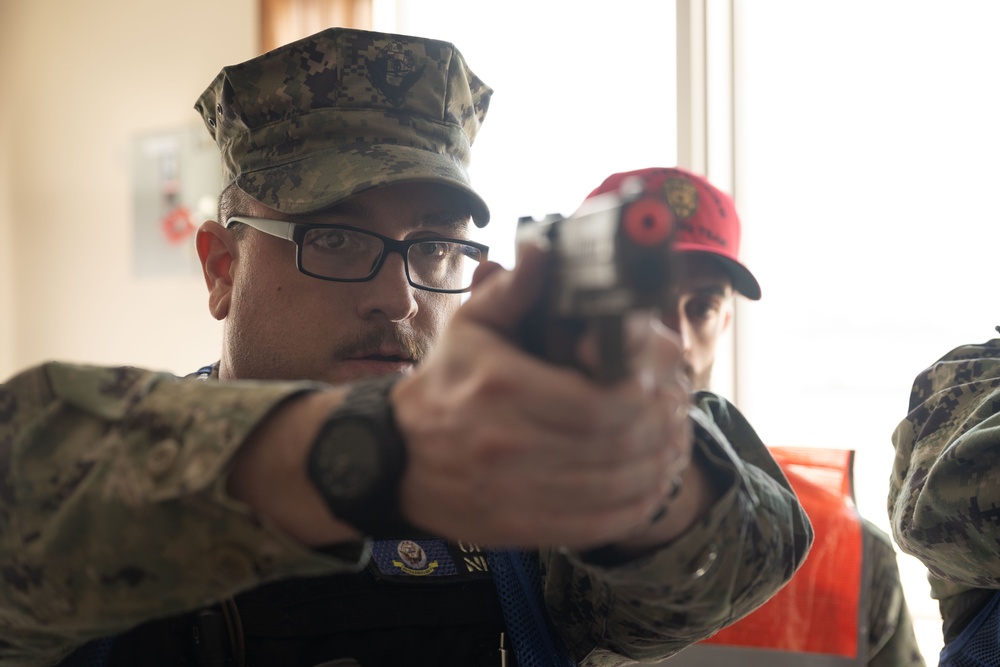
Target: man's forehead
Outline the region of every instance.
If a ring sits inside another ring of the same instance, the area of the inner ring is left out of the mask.
[[[732,291],[732,279],[728,271],[716,260],[709,254],[691,252],[676,254],[677,266],[675,274],[679,290],[710,294],[729,295]]]
[[[467,230],[472,220],[472,207],[468,199],[454,189],[434,183],[419,183],[415,182],[385,186],[368,190],[338,202],[322,210],[310,213],[295,215],[280,212],[252,199],[254,216],[310,224],[382,224],[394,220],[409,227],[428,227]]]

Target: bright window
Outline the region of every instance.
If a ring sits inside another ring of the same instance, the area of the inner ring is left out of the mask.
[[[737,4],[737,163],[738,203],[746,230],[745,259],[762,284],[763,300],[740,305],[737,359],[738,402],[765,440],[773,444],[856,448],[856,489],[861,512],[888,531],[886,496],[893,455],[891,432],[906,413],[911,382],[917,373],[953,347],[995,337],[994,325],[1000,324],[996,285],[1000,224],[994,193],[1000,180],[1000,101],[995,81],[1000,45],[995,33],[1000,20],[1000,4],[989,0],[962,0],[950,3],[903,0],[808,2],[797,0],[754,0]],[[913,558],[900,556],[907,597],[926,659],[933,665],[942,642],[937,603],[929,598],[924,567]]]
[[[473,148],[472,180],[492,209],[492,221],[477,237],[491,246],[491,258],[507,266],[513,266],[513,235],[518,217],[573,212],[592,189],[613,172],[650,166],[670,166],[676,163],[676,61],[674,1],[658,0],[625,0],[603,8],[569,0],[512,0],[471,5],[467,0],[406,0],[397,4],[375,2],[375,28],[453,41],[477,75],[496,90],[485,122]]]
[[[954,346],[996,336],[995,249],[1000,247],[1000,224],[990,194],[1000,179],[1000,101],[993,82],[1000,46],[993,33],[1000,22],[1000,2],[964,0],[951,3],[905,0],[802,2],[798,0],[734,0],[733,42],[707,41],[708,63],[733,63],[735,108],[730,134],[709,126],[710,165],[722,175],[733,164],[733,184],[712,177],[734,193],[744,224],[744,258],[763,286],[762,302],[739,301],[736,355],[715,372],[720,391],[733,397],[767,443],[857,449],[856,490],[862,514],[887,531],[887,482],[893,455],[890,434],[906,412],[910,384],[916,373]],[[513,265],[513,226],[519,216],[572,211],[588,191],[613,171],[678,162],[676,2],[627,0],[598,11],[577,2],[525,0],[470,6],[456,0],[376,0],[375,28],[432,36],[456,42],[477,74],[497,91],[474,153],[472,176],[494,211],[494,222],[482,233],[496,260]],[[899,556],[907,598],[926,660],[933,665],[941,645],[940,619],[918,560]],[[727,14],[716,11],[729,0],[706,0],[710,34],[728,33]],[[707,100],[709,117],[728,103],[709,80]]]

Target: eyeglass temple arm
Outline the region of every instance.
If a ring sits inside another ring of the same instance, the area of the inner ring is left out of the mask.
[[[242,223],[273,236],[291,241],[294,241],[294,236],[295,224],[290,222],[259,218],[246,218],[238,216],[229,217],[227,227],[236,222]]]

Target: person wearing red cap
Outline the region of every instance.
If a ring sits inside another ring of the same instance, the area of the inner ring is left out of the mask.
[[[804,477],[805,458],[782,448],[770,448],[806,507],[816,531],[816,540],[804,566],[793,578],[790,584],[763,607],[708,641],[728,645],[720,660],[732,660],[731,646],[751,646],[754,659],[770,665],[775,657],[761,652],[766,648],[828,654],[825,664],[862,664],[871,667],[922,667],[925,663],[918,646],[901,585],[895,552],[888,535],[856,514],[852,522],[858,539],[857,568],[864,585],[841,591],[854,609],[843,610],[850,622],[837,626],[832,598],[819,595],[820,577],[830,577],[835,591],[843,588],[844,570],[822,572],[822,552],[837,552],[838,562],[845,563],[845,540],[832,537],[836,525],[845,525],[831,515],[844,505],[821,488],[815,478]],[[732,198],[695,173],[677,167],[640,169],[611,175],[587,197],[614,192],[639,179],[644,193],[664,198],[675,219],[674,237],[676,300],[663,319],[681,338],[686,372],[696,393],[709,391],[718,341],[732,323],[734,294],[758,301],[762,294],[759,282],[740,259],[741,224]],[[670,662],[680,667],[686,664],[710,665],[715,654],[699,645],[681,653]],[[777,633],[774,626],[803,612],[802,598],[810,599],[810,619],[797,618],[794,632]],[[853,456],[843,457],[848,477]],[[861,570],[861,552],[867,560],[866,569]],[[828,636],[839,630],[844,637]]]
[[[679,168],[650,168],[611,175],[587,197],[618,191],[627,182],[639,177],[644,191],[663,198],[674,215],[675,223],[673,250],[678,260],[678,270],[674,273],[683,286],[680,290],[676,312],[668,316],[666,323],[681,335],[684,347],[685,365],[695,389],[706,389],[714,362],[717,341],[728,327],[732,316],[730,302],[734,290],[752,300],[761,299],[761,289],[755,277],[739,260],[741,227],[732,199],[699,176]]]

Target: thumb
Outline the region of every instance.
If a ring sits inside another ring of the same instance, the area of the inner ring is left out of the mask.
[[[517,264],[512,271],[500,270],[485,271],[483,276],[477,276],[476,290],[459,311],[462,317],[509,336],[514,335],[520,322],[541,296],[546,276],[548,251],[536,246],[519,249]]]

